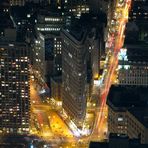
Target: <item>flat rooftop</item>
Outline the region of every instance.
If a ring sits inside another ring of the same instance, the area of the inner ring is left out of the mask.
[[[134,106],[138,107],[142,107],[146,106],[146,102],[148,102],[148,87],[138,86],[125,86],[127,85],[123,86],[121,85],[115,86],[117,85],[112,85],[110,89],[109,94],[107,98],[107,101],[111,102],[115,107],[124,107],[126,108]]]
[[[127,44],[126,43],[125,48],[127,48],[127,53],[128,59],[129,61],[142,62],[148,62],[148,44],[147,44],[143,42],[139,42],[135,44]]]

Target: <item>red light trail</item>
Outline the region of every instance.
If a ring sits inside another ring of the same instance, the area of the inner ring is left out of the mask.
[[[105,83],[105,86],[103,92],[100,97],[101,98],[101,102],[99,114],[97,119],[96,128],[95,126],[93,133],[96,129],[99,134],[101,128],[104,123],[102,122],[104,122],[103,111],[106,104],[106,100],[110,87],[112,83],[112,81],[116,68],[118,64],[118,53],[120,49],[123,45],[124,41],[124,33],[126,24],[128,21],[128,14],[131,4],[131,0],[126,0],[124,8],[119,8],[122,9],[123,18],[119,19],[119,26],[117,35],[115,35],[115,34],[110,37],[112,38],[109,38],[107,42],[109,43],[109,46],[113,46],[114,45],[113,55],[112,57],[113,59],[111,60],[108,72]],[[113,40],[112,36],[113,38],[114,35],[116,39],[114,40]]]

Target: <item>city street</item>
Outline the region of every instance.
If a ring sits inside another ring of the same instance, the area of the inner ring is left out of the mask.
[[[135,146],[141,148],[139,145],[148,147],[147,119],[148,115],[147,111],[148,105],[146,100],[148,83],[148,30],[147,26],[148,22],[148,0],[49,0],[1,0],[0,14],[1,18],[0,25],[0,77],[1,81],[0,88],[0,148],[4,146],[9,147],[13,146],[21,148],[76,148],[113,147],[118,146],[118,141],[129,148]],[[135,138],[137,139],[135,144]]]
[[[32,134],[35,134],[42,138],[48,142],[52,142],[52,144],[61,145],[61,143],[65,143],[65,146],[67,147],[67,145],[66,143],[73,142],[75,143],[75,139],[76,140],[73,136],[73,134],[69,129],[62,119],[58,115],[56,112],[56,109],[55,109],[48,104],[42,103],[40,96],[36,88],[37,84],[36,85],[34,81],[31,81],[30,86],[31,105],[32,114],[31,117],[32,121],[35,117],[35,121],[37,122],[31,122],[31,128]],[[37,126],[40,129],[36,129]]]
[[[31,108],[33,112],[33,116],[37,119],[36,120],[39,124],[39,135],[48,141],[55,139],[55,143],[62,147],[70,148],[75,147],[75,148],[82,147],[88,147],[89,141],[91,140],[98,141],[102,141],[107,138],[108,134],[107,133],[107,122],[108,110],[106,104],[106,100],[111,84],[114,84],[116,81],[116,72],[118,61],[118,53],[120,49],[123,45],[124,39],[124,34],[125,26],[128,20],[128,12],[130,8],[131,2],[132,1],[128,0],[124,2],[125,4],[121,6],[117,3],[116,6],[115,10],[114,15],[115,18],[110,19],[112,22],[112,19],[116,19],[116,23],[110,26],[108,26],[109,30],[116,30],[113,32],[109,32],[108,30],[108,38],[107,42],[110,46],[108,50],[109,54],[107,54],[106,60],[104,71],[102,75],[104,76],[102,82],[99,86],[94,84],[93,89],[93,93],[92,97],[95,99],[99,98],[98,102],[98,106],[96,106],[96,103],[90,103],[88,111],[88,116],[95,116],[92,118],[87,118],[85,123],[87,128],[85,130],[89,130],[90,124],[88,127],[88,123],[93,123],[92,131],[90,135],[81,137],[84,132],[77,129],[68,119],[64,121],[64,119],[59,116],[56,111],[57,111],[56,107],[51,106],[51,104],[46,104],[42,102],[36,86],[37,86],[36,82],[32,81],[31,82],[30,90],[31,92]],[[79,134],[76,137],[75,133]],[[114,39],[110,39],[113,37],[114,35]],[[80,138],[75,138],[78,136]],[[34,127],[34,125],[31,126]],[[117,16],[122,16],[120,17]]]
[[[111,20],[112,22],[112,19],[116,19],[117,24],[116,22],[113,26],[109,26],[109,30],[115,30],[114,35],[112,34],[114,33],[109,34],[109,37],[107,43],[108,41],[110,46],[111,44],[109,51],[111,51],[111,54],[107,54],[110,56],[106,57],[108,62],[104,67],[108,67],[106,68],[108,69],[103,71],[106,73],[106,70],[108,74],[104,74],[105,77],[103,78],[105,83],[101,85],[104,87],[99,90],[103,91],[99,93],[102,95],[99,97],[100,107],[99,107],[100,109],[97,115],[96,116],[95,126],[92,133],[91,137],[96,140],[98,138],[99,140],[103,140],[105,138],[105,134],[107,131],[107,112],[106,99],[111,85],[115,83],[116,79],[116,70],[118,62],[118,53],[122,47],[124,42],[124,36],[125,26],[128,21],[128,14],[131,4],[131,0],[126,0],[128,1],[124,1],[124,5],[120,6],[117,2],[114,14],[120,15],[123,17],[119,18],[112,18]],[[115,38],[114,40],[110,39],[113,35]],[[110,22],[109,24],[111,24]]]

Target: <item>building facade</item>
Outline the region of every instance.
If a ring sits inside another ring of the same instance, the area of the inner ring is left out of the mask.
[[[36,28],[37,34],[41,34],[43,38],[44,42],[43,40],[44,48],[41,50],[45,50],[44,51],[45,56],[44,54],[45,67],[50,67],[47,65],[51,65],[53,66],[49,68],[45,68],[46,70],[45,75],[50,75],[54,73],[55,74],[60,75],[62,71],[62,65],[61,67],[62,59],[61,53],[62,51],[62,41],[60,33],[60,31],[65,25],[65,20],[64,16],[63,16],[59,13],[55,13],[43,11],[42,13],[42,10],[39,16],[38,14],[38,20],[36,26]],[[52,69],[49,73],[49,70],[48,69]],[[52,65],[51,63],[52,61]]]
[[[33,50],[32,52],[33,56],[32,61],[34,72],[34,74],[36,78],[41,80],[43,82],[45,79],[45,45],[44,41],[45,43],[44,35],[43,37],[42,33],[38,32],[37,37],[38,38],[34,39],[34,44],[32,50]]]
[[[84,0],[72,0],[70,1],[69,1],[68,5],[68,9],[70,13],[74,15],[76,18],[80,18],[83,12],[84,13],[89,13],[90,8],[89,7],[88,2]]]
[[[146,102],[147,91],[147,87],[141,87],[136,86],[136,87],[123,86],[119,85],[120,86],[112,86],[109,94],[107,102],[108,108],[108,132],[111,133],[124,134],[128,135],[130,139],[135,138],[140,138],[141,142],[141,143],[146,144],[148,143],[147,139],[148,137],[148,125],[147,127],[148,119],[148,112]]]
[[[85,14],[79,19],[77,19],[77,22],[71,28],[62,30],[61,36],[62,38],[62,95],[63,107],[64,109],[67,113],[70,118],[74,121],[77,126],[81,128],[83,124],[85,118],[87,106],[87,101],[91,101],[95,103],[98,101],[98,97],[92,97],[92,88],[95,83],[99,83],[100,60],[105,50],[104,48],[103,31],[103,27],[104,23],[97,18],[99,17],[89,14]]]
[[[36,30],[38,31],[51,33],[54,34],[59,34],[61,29],[65,23],[64,15],[63,17],[62,14],[57,12],[56,13],[54,12],[50,12],[42,10],[39,13],[38,17],[37,18]]]
[[[53,49],[54,55],[54,73],[57,74],[61,74],[62,72],[62,40],[61,36],[55,36],[54,39],[54,51]]]
[[[54,74],[55,75],[61,75],[62,71],[62,53],[61,55],[62,49],[61,36],[59,35],[51,34],[47,32],[42,32],[38,31],[37,33],[37,37],[34,42],[33,49],[33,66],[35,71],[34,71],[36,75],[37,76],[35,77],[40,79],[40,76],[45,82],[49,81],[48,77],[49,77]]]
[[[147,126],[140,122],[131,112],[126,110],[124,111],[116,111],[109,107],[109,111],[108,128],[110,133],[113,132],[111,133],[125,134],[129,136],[129,138],[138,138],[140,135],[141,142],[145,144],[146,143],[147,143],[148,134],[148,130]],[[133,108],[136,109],[138,110],[138,108]]]
[[[147,62],[148,56],[147,45],[144,46],[144,44],[142,45],[138,45],[138,44],[136,45],[127,45],[127,49],[125,48],[121,49],[118,56],[119,60],[118,65],[118,83],[121,85],[142,85],[147,86],[148,84],[148,60]]]
[[[62,53],[62,79],[63,83],[62,94],[63,106],[64,110],[68,113],[69,117],[73,120],[78,127],[82,127],[83,121],[85,117],[86,109],[87,95],[86,97],[87,89],[86,90],[87,82],[87,51],[83,42],[84,38],[80,41],[79,41],[72,36],[68,31],[64,30],[63,29],[62,36],[62,44],[63,48]]]
[[[29,133],[30,113],[30,89],[29,78],[30,80],[29,71],[29,51],[27,46],[25,43],[9,42],[11,41],[6,42],[6,41],[0,43],[0,58],[1,56],[0,63],[0,72],[1,70],[0,79],[1,82],[0,87],[0,132],[5,133]]]
[[[55,4],[57,8],[62,10],[65,14],[66,12],[66,15],[71,16],[73,15],[74,17],[79,18],[80,18],[81,14],[84,13],[89,13],[90,8],[89,7],[88,0],[59,0],[61,1],[56,1]]]

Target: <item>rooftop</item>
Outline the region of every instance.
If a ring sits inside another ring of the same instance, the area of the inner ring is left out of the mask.
[[[82,28],[76,27],[71,30],[69,30],[70,33],[76,40],[81,41],[83,39],[85,32]]]
[[[55,10],[57,11],[47,11],[46,9],[44,10],[45,9],[40,9],[39,11],[39,15],[41,15],[49,17],[61,17],[62,15],[61,11],[57,10],[59,11]]]
[[[142,107],[146,106],[146,102],[148,102],[147,100],[148,96],[148,90],[147,92],[148,88],[147,87],[137,86],[124,86],[118,85],[120,86],[112,85],[110,89],[109,94],[107,98],[107,102],[113,104],[113,106],[117,107],[118,108],[129,108],[134,106],[137,107]]]
[[[148,44],[145,44],[145,42],[138,42],[135,44],[126,44],[125,46],[127,49],[127,53],[128,59],[129,61],[142,62],[148,62]]]
[[[80,19],[75,19],[72,26],[69,28],[64,30],[78,41],[80,42],[81,41],[85,39],[86,35],[90,34],[89,35],[89,37],[93,35],[91,31],[92,31],[92,28],[95,28],[97,32],[97,34],[101,33],[103,29],[102,28],[102,27],[104,23],[103,17],[104,17],[106,16],[102,16],[102,21],[101,18],[101,14],[97,16],[96,16],[92,14],[83,14]]]

